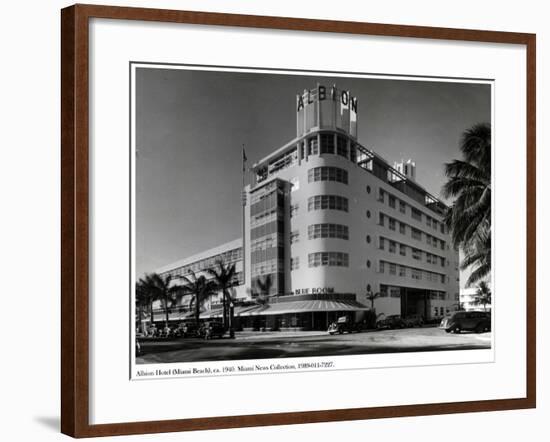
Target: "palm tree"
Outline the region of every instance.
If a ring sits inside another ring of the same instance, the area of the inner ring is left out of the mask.
[[[142,325],[142,321],[145,315],[145,309],[149,308],[150,313],[152,313],[152,297],[149,291],[147,290],[145,282],[141,277],[136,284],[135,300],[136,304],[136,321],[139,327],[143,326]],[[151,321],[152,323],[152,316]]]
[[[451,232],[452,241],[454,248],[462,248],[467,257],[463,264],[464,268],[471,266],[476,266],[469,280],[469,284],[474,283],[487,275],[490,270],[491,195],[491,126],[485,123],[475,125],[463,133],[460,145],[463,159],[450,162],[445,165],[445,173],[448,179],[442,190],[443,197],[455,199],[445,216],[445,222]],[[482,270],[477,270],[484,265]]]
[[[235,264],[225,265],[222,260],[217,260],[214,268],[207,270],[207,273],[212,276],[218,290],[222,291],[223,321],[224,328],[227,327],[227,305],[232,303],[232,299],[228,289],[235,285],[235,281],[236,271]],[[228,321],[231,325],[233,322],[231,316]],[[230,308],[230,313],[233,311]]]
[[[464,250],[464,258],[460,266],[461,270],[464,270],[472,265],[474,269],[466,282],[466,286],[471,286],[477,281],[481,280],[489,275],[491,271],[491,232],[489,229],[487,232],[483,233],[476,237],[475,241]]]
[[[366,297],[371,303],[371,310],[374,311],[374,302],[381,294],[378,292],[375,293],[371,291],[367,291]]]
[[[258,296],[256,300],[259,304],[264,304],[268,303],[269,298],[272,286],[273,286],[273,282],[271,274],[268,274],[261,278],[260,277],[255,280],[256,285],[259,290]]]
[[[272,274],[268,274],[262,277],[257,277],[255,280],[255,286],[258,291],[255,300],[256,303],[261,306],[266,306],[269,302],[271,289],[273,285]],[[254,328],[259,329],[265,330],[267,326],[267,318],[262,325],[262,320],[256,316],[254,323]],[[277,329],[277,326],[273,327]]]
[[[195,273],[191,271],[189,276],[181,276],[180,278],[184,281],[184,285],[182,288],[183,293],[192,295],[193,297],[190,305],[194,304],[195,310],[195,320],[197,325],[199,324],[200,316],[200,307],[208,298],[214,294],[216,290],[216,286],[215,282],[211,280],[207,280],[205,276],[203,275],[197,277]]]
[[[182,286],[173,283],[172,275],[169,274],[162,276],[156,273],[150,273],[138,281],[137,289],[139,293],[147,292],[147,298],[150,304],[151,324],[153,321],[153,314],[152,303],[156,300],[161,300],[165,313],[165,327],[168,327],[169,319],[169,309],[171,305],[175,300],[177,294],[181,292]]]
[[[477,305],[482,305],[485,312],[486,310],[486,306],[491,303],[491,291],[486,281],[481,281],[478,285],[474,302]]]

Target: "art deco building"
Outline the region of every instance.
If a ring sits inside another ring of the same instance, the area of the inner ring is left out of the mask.
[[[373,304],[377,314],[422,314],[426,319],[437,318],[454,309],[458,302],[458,254],[450,245],[450,237],[442,221],[445,205],[417,183],[417,167],[411,160],[390,166],[380,155],[360,144],[357,138],[358,100],[349,93],[334,86],[319,85],[296,96],[296,137],[253,165],[253,183],[246,188],[244,251],[242,238],[217,248],[159,269],[159,273],[183,274],[191,268],[200,272],[220,258],[237,264],[239,284],[235,288],[235,316],[244,325],[259,321],[267,327],[296,327],[308,329],[323,329],[339,315],[349,314],[359,321],[372,305],[367,293],[379,293]],[[254,303],[259,293],[258,279],[265,280],[267,274],[272,282],[268,303]],[[219,305],[215,299],[205,307],[204,318],[219,315]]]

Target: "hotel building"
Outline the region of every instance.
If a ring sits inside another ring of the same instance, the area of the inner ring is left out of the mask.
[[[233,296],[235,300],[235,318],[246,326],[259,321],[267,328],[325,329],[336,317],[347,314],[359,321],[372,306],[367,293],[378,293],[373,306],[377,314],[423,315],[427,319],[436,319],[457,307],[459,293],[458,254],[452,247],[447,229],[442,221],[445,205],[416,182],[416,164],[410,160],[392,166],[374,151],[360,144],[357,138],[358,101],[348,91],[321,84],[296,96],[296,137],[253,165],[253,181],[244,190],[244,245],[242,238],[157,270],[161,274],[183,275],[191,269],[200,273],[219,259],[236,264],[237,276]],[[259,293],[256,280],[270,275],[272,284],[267,305],[253,302]],[[219,295],[204,306],[204,318],[220,316]],[[180,307],[181,315],[174,314],[173,320],[183,319],[187,310],[185,304]]]

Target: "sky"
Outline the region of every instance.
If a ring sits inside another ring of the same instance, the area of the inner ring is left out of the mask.
[[[240,237],[241,226],[242,147],[244,143],[250,166],[296,136],[296,94],[319,84],[346,89],[358,100],[358,142],[374,150],[390,163],[411,157],[416,163],[416,181],[438,198],[444,181],[443,164],[460,157],[459,142],[462,132],[476,123],[491,121],[491,92],[488,84],[387,79],[374,79],[284,74],[275,74],[148,68],[138,68],[136,74],[136,276]]]

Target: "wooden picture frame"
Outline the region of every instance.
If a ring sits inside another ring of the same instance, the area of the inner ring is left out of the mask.
[[[536,234],[535,81],[536,40],[534,34],[366,23],[184,11],[87,5],[75,5],[61,10],[61,83],[61,231],[62,271],[61,336],[61,432],[74,437],[84,437],[294,424],[423,415],[534,408],[536,403]],[[526,46],[527,110],[527,213],[527,288],[526,320],[527,324],[526,397],[512,399],[329,410],[199,418],[93,425],[89,425],[89,292],[89,181],[89,22],[91,18],[149,21],[336,33],[363,35],[517,44]]]

